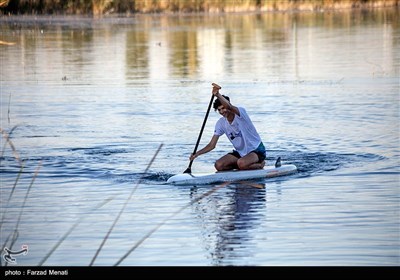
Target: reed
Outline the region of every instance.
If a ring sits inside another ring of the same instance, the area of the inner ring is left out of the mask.
[[[41,167],[41,162],[40,162],[35,171],[30,184],[27,190],[21,207],[15,227],[14,231],[15,235],[18,233],[19,226],[25,207],[30,191],[35,180],[38,174]],[[15,237],[12,242],[9,249],[11,250],[14,244],[17,239]]]
[[[9,97],[8,110],[7,114],[8,120],[8,124],[10,124],[10,113],[11,99],[11,94],[10,92]]]
[[[19,226],[23,212],[24,212],[25,207],[31,188],[38,174],[41,167],[41,163],[40,162],[31,180],[31,182],[26,192],[19,214],[14,230],[10,244],[8,247],[9,250],[13,250],[12,249],[19,236]],[[12,234],[10,234],[7,239],[2,246],[1,252],[2,251],[3,253],[4,248],[6,248],[9,238],[10,240],[11,235]],[[7,263],[5,263],[5,266],[7,266]]]
[[[15,180],[12,188],[6,203],[5,209],[3,213],[0,225],[0,231],[1,229],[3,224],[8,210],[9,204],[11,200],[15,190],[20,178],[24,168],[24,164],[22,164]]]
[[[120,218],[126,207],[128,203],[131,199],[134,193],[143,179],[145,174],[147,174],[148,171],[161,149],[163,145],[164,144],[160,144],[159,148],[157,150],[147,166],[142,176],[132,190],[129,196],[126,200],[118,215],[117,216],[109,230],[104,238],[102,242],[91,261],[89,265],[89,267],[93,265],[98,255],[102,249],[113,229]]]
[[[194,199],[173,213],[161,222],[158,224],[151,230],[143,236],[140,240],[135,243],[136,244],[129,249],[114,265],[114,266],[118,266],[124,260],[136,249],[155,232],[168,221],[187,208],[192,205],[207,197],[216,191],[230,184],[230,182],[226,182],[215,187],[205,193]]]
[[[217,186],[208,191],[187,203],[158,224],[151,230],[145,233],[142,238],[137,241],[121,258],[117,260],[114,266],[120,265],[127,257],[161,227],[185,209],[194,204],[207,197],[213,193],[231,183],[229,182]],[[25,194],[14,229],[8,236],[1,247],[1,252],[7,247],[11,251],[19,237],[19,227],[24,210],[32,187],[39,173],[41,166],[40,162],[34,173],[29,186]],[[93,265],[96,259],[124,211],[125,208],[131,199],[134,193],[147,173],[164,144],[161,144],[147,166],[142,176],[132,190],[130,195],[126,200],[122,208],[118,214],[91,261],[89,266]],[[11,200],[24,167],[24,161],[21,160],[15,147],[10,138],[11,133],[15,130],[16,126],[15,125],[8,134],[0,128],[0,130],[6,142],[12,149],[15,159],[20,162],[21,166],[13,187],[9,195],[7,204],[5,208],[0,226],[3,224],[8,206],[8,204]],[[86,215],[79,218],[61,238],[56,243],[37,265],[42,266],[67,238],[74,230],[87,216]],[[114,197],[110,197],[93,208],[89,213],[89,215],[114,199]],[[6,146],[4,146],[0,156],[2,157]],[[0,259],[0,261],[0,267],[2,264]],[[5,263],[6,267],[9,264]]]
[[[106,235],[101,244],[97,250],[89,265],[89,267],[93,265],[98,255],[102,249],[112,231],[122,214],[126,206],[130,200],[133,194],[144,177],[145,174],[147,174],[148,170],[154,161],[159,152],[164,144],[160,144],[160,145],[155,154],[149,163],[142,176],[137,183],[135,187],[132,191],[129,197],[126,201],[122,208]],[[62,243],[73,231],[85,218],[87,216],[83,216],[76,221],[71,227],[58,241],[52,248],[39,263],[38,266],[42,266],[48,259],[58,248]],[[94,212],[108,203],[114,199],[114,197],[105,200],[98,205],[93,208],[89,213],[90,214]]]
[[[83,216],[79,218],[71,227],[59,240],[50,250],[45,256],[39,263],[38,266],[42,266],[47,260],[58,248],[62,243],[73,231],[87,216]],[[114,199],[112,198],[108,198],[93,208],[88,214],[89,215],[94,212],[108,203]]]
[[[14,126],[10,131],[9,133],[0,128],[0,132],[1,132],[3,138],[6,140],[1,151],[0,156],[0,163],[1,163],[7,144],[11,147],[13,154],[15,160],[19,163],[20,167],[19,171],[13,185],[8,198],[6,204],[4,211],[2,215],[0,226],[0,230],[1,230],[7,211],[8,207],[13,195],[20,178],[24,168],[24,163],[21,159],[14,145],[10,139],[10,137],[13,132],[17,127],[18,126]]]
[[[7,144],[11,147],[14,158],[20,165],[20,168],[11,190],[5,206],[4,211],[2,215],[0,226],[0,231],[4,223],[4,221],[6,216],[10,201],[11,201],[22,173],[24,169],[24,161],[20,157],[13,143],[10,138],[11,134],[18,126],[14,126],[8,134],[5,130],[0,128],[1,136],[6,140],[1,151],[0,160],[2,160]],[[29,186],[28,187],[23,200],[16,223],[14,227],[14,231],[11,233],[9,235],[1,247],[1,253],[7,246],[10,251],[19,237],[19,231],[18,231],[22,216],[25,209],[25,206],[29,196],[30,191],[38,174],[41,167],[41,163],[40,162],[34,173]],[[10,244],[7,245],[10,239],[11,238]],[[0,259],[0,265],[2,264]],[[7,266],[7,263],[4,264]]]
[[[7,144],[9,145],[12,150],[13,155],[15,159],[20,165],[20,166],[22,165],[22,161],[13,143],[10,139],[10,137],[13,132],[18,126],[14,126],[10,131],[8,134],[4,129],[0,128],[0,133],[1,133],[3,138],[6,140],[1,151],[0,156],[0,164],[3,157]]]

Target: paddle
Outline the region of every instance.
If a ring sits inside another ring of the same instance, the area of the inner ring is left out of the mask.
[[[200,142],[200,141],[205,125],[207,121],[208,116],[213,102],[214,96],[213,94],[212,94],[207,111],[198,137],[193,153],[194,155],[197,151],[198,146]],[[191,168],[193,161],[192,159],[189,164],[187,169],[183,172],[186,173],[191,173]],[[218,85],[214,83],[212,83],[212,86],[215,88],[220,89],[222,88]]]

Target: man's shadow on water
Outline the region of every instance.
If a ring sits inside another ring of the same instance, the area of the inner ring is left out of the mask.
[[[254,239],[254,234],[258,226],[263,224],[265,220],[267,201],[267,191],[265,187],[265,183],[241,182],[235,182],[224,187],[194,204],[193,207],[200,223],[201,227],[202,236],[205,248],[210,254],[212,265],[235,265],[239,259],[251,258],[257,250],[257,245]],[[190,193],[192,200],[209,190],[209,187],[192,187]],[[280,190],[278,190],[278,195],[280,194]]]

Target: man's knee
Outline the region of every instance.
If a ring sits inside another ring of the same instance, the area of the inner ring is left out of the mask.
[[[224,164],[222,162],[218,160],[218,161],[215,162],[214,166],[217,171],[221,171],[224,170]]]
[[[238,167],[241,171],[242,170],[248,169],[248,165],[245,160],[239,159],[237,162]]]

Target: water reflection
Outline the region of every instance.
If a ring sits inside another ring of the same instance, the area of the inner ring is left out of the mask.
[[[3,65],[24,65],[29,69],[34,69],[36,64],[47,62],[51,64],[60,60],[70,72],[77,72],[87,65],[97,66],[97,76],[104,77],[104,66],[110,67],[107,72],[115,82],[131,84],[147,78],[192,78],[214,80],[224,76],[236,76],[244,78],[278,77],[282,79],[296,79],[325,74],[332,78],[332,73],[324,73],[322,65],[334,61],[341,49],[340,44],[352,44],[354,52],[350,52],[341,76],[354,72],[354,68],[348,67],[366,59],[371,63],[378,65],[383,74],[398,71],[399,67],[395,65],[399,12],[398,8],[368,11],[349,11],[326,13],[284,13],[178,16],[159,15],[155,16],[138,15],[134,17],[92,20],[85,18],[25,18],[4,17],[0,19],[2,41],[18,43],[12,46],[3,47],[0,56]],[[375,42],[380,50],[373,55],[363,48],[369,42]],[[329,33],[328,37],[333,38],[323,43],[314,39],[322,32]],[[355,36],[357,29],[369,26],[360,36]],[[2,67],[2,76],[7,74]]]
[[[213,194],[193,205],[194,210],[201,226],[201,232],[204,246],[209,255],[212,265],[231,265],[239,259],[244,259],[252,257],[256,244],[254,241],[254,233],[260,223],[265,219],[266,195],[265,184],[248,182],[241,182],[243,183],[232,184]],[[206,189],[199,189],[194,186],[191,190],[191,198],[194,199]]]
[[[126,36],[126,78],[127,80],[143,79],[149,77],[148,67],[149,69],[149,55],[148,44],[149,36],[148,32],[141,31],[135,30],[128,30]]]

